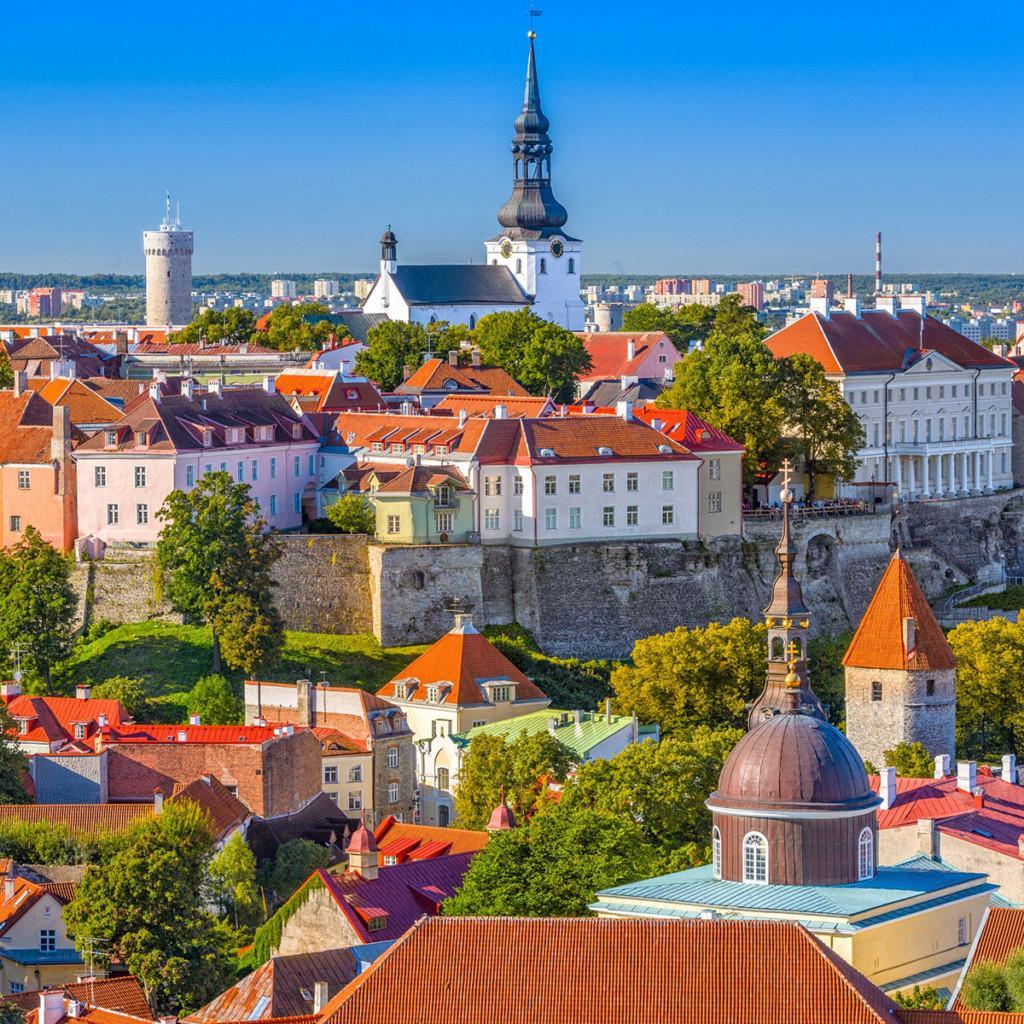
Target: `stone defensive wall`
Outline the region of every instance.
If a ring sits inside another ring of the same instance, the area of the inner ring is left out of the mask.
[[[667,541],[553,546],[535,549],[498,545],[404,546],[379,545],[361,537],[292,535],[281,538],[286,552],[275,568],[279,607],[289,628],[334,633],[374,633],[385,646],[431,642],[452,625],[451,611],[470,610],[479,625],[517,622],[529,629],[548,653],[586,657],[628,656],[635,638],[737,616],[760,618],[775,574],[779,521],[746,521],[743,538],[724,538],[708,543]],[[995,578],[1024,564],[1024,490],[975,498],[915,503],[874,515],[795,520],[797,567],[818,633],[848,630],[858,622],[894,548],[899,544],[929,597],[936,601],[953,585]],[[167,612],[153,596],[151,572],[89,564],[89,620],[131,621]]]

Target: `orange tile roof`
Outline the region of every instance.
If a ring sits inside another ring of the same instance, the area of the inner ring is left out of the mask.
[[[480,683],[491,680],[507,680],[516,683],[516,700],[546,700],[546,695],[481,634],[470,623],[462,623],[448,632],[377,692],[380,697],[395,699],[397,693],[403,693],[402,699],[426,701],[428,685],[442,685],[442,692],[439,702],[450,705],[468,705],[486,703]],[[401,681],[417,684],[409,697],[404,695],[404,689],[395,685]]]
[[[109,803],[105,804],[48,804],[0,805],[0,822],[15,821],[33,823],[42,822],[67,828],[74,834],[114,831],[122,831],[141,819],[153,816],[155,806],[151,803]]]
[[[898,1008],[886,995],[798,924],[767,921],[662,921],[627,919],[541,919],[436,917],[421,921],[326,1005],[322,1024],[480,1024],[489,1020],[509,1024],[571,1021],[580,1024],[620,1024],[624,1021],[642,1021],[646,1024],[889,1024],[900,1019]]]
[[[884,669],[915,670],[942,670],[956,668],[955,658],[942,630],[910,567],[897,550],[888,565],[843,659],[844,666]],[[914,619],[914,640],[912,648],[908,651],[904,631],[904,619]]]
[[[493,366],[452,366],[445,359],[434,358],[427,360],[405,381],[395,391],[399,393],[446,390],[446,381],[453,381],[460,390],[483,391],[493,394],[527,397],[530,393],[502,368]]]
[[[62,378],[30,378],[27,387],[37,392],[50,406],[68,408],[72,425],[87,424],[112,423],[120,419],[122,412],[105,399],[95,390],[78,379]]]
[[[69,983],[61,986],[64,995],[92,1007],[92,1012],[103,1011],[119,1014],[121,1024],[130,1019],[152,1020],[153,1016],[142,988],[136,977],[131,975],[99,978],[81,982]],[[3,1001],[11,1002],[26,1011],[26,1024],[33,1024],[37,1020],[40,995],[39,990],[6,996]]]
[[[967,1009],[963,1002],[962,989],[963,982],[976,964],[991,962],[1004,965],[1014,952],[1024,948],[1024,908],[987,907],[955,994],[954,1009],[962,1010]],[[1018,1019],[1024,1021],[1024,1015],[1018,1015]]]
[[[559,461],[657,460],[662,459],[691,460],[695,458],[677,441],[637,420],[628,421],[617,416],[571,416],[520,421],[531,462],[549,464]],[[609,448],[611,456],[600,456],[599,448]],[[542,455],[542,450],[552,451],[552,456]]]
[[[416,854],[431,845],[432,856],[476,852],[486,847],[489,837],[489,832],[455,828],[429,826],[397,821],[392,815],[388,815],[377,826],[374,833],[380,851],[379,862],[383,864],[385,856],[389,855],[386,846],[398,842],[409,843],[408,848],[403,851],[399,864],[406,859],[424,859]]]
[[[767,338],[765,343],[777,359],[804,352],[819,362],[827,373],[886,372],[898,371],[907,365],[908,353],[918,353],[922,356],[933,350],[961,367],[1013,368],[1011,363],[931,317],[925,317],[922,333],[921,315],[913,311],[900,311],[897,318],[887,312],[868,310],[858,318],[853,313],[837,312],[825,317],[818,313],[810,313]]]
[[[4,933],[8,933],[12,924],[16,921],[41,898],[47,893],[42,886],[34,883],[22,877],[14,877],[13,882],[13,893],[9,898],[6,893],[6,888],[0,890],[0,928]]]
[[[445,396],[434,408],[434,412],[451,412],[456,414],[464,409],[469,416],[492,415],[498,405],[504,406],[506,417],[543,417],[553,412],[555,407],[549,398],[530,396],[526,397],[490,394],[484,395],[453,394]]]
[[[216,836],[221,837],[244,823],[250,816],[250,810],[215,777],[211,775],[204,775],[187,784],[175,783],[170,800],[191,800],[205,810],[213,824]]]
[[[682,358],[667,334],[659,331],[641,332],[624,332],[574,332],[582,340],[591,360],[591,368],[583,373],[578,379],[585,381],[626,376],[635,376],[656,349],[669,358],[666,366],[671,367]],[[628,346],[631,340],[634,344],[634,357],[629,359]]]
[[[16,398],[13,391],[0,391],[0,463],[44,464],[50,462],[53,414],[52,409],[46,402],[32,391],[26,391]]]

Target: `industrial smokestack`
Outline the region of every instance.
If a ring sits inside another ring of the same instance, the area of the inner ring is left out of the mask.
[[[882,262],[881,233],[879,230],[876,234],[875,271],[875,293],[880,294],[882,290]]]
[[[847,298],[854,298],[853,278],[853,274],[848,272],[847,277]]]

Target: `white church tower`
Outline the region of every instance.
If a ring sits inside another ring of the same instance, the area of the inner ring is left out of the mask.
[[[516,120],[513,144],[513,193],[497,214],[504,231],[485,243],[487,264],[506,268],[512,273],[525,293],[532,298],[532,311],[543,318],[571,330],[582,331],[584,327],[584,304],[580,296],[581,254],[582,242],[561,230],[569,217],[566,210],[555,198],[551,188],[551,164],[552,144],[548,133],[549,121],[542,111],[534,45],[535,33],[531,30],[523,109]]]

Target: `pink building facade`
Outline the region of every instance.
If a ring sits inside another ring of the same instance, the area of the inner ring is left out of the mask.
[[[247,483],[270,529],[288,530],[317,515],[317,436],[310,426],[278,395],[256,388],[218,389],[204,393],[187,386],[183,395],[160,395],[158,387],[152,387],[148,395],[132,404],[121,420],[90,438],[74,452],[78,483],[78,533],[97,554],[111,543],[154,544],[158,539],[161,525],[156,514],[172,490],[190,491],[204,474],[226,471],[234,481]]]

